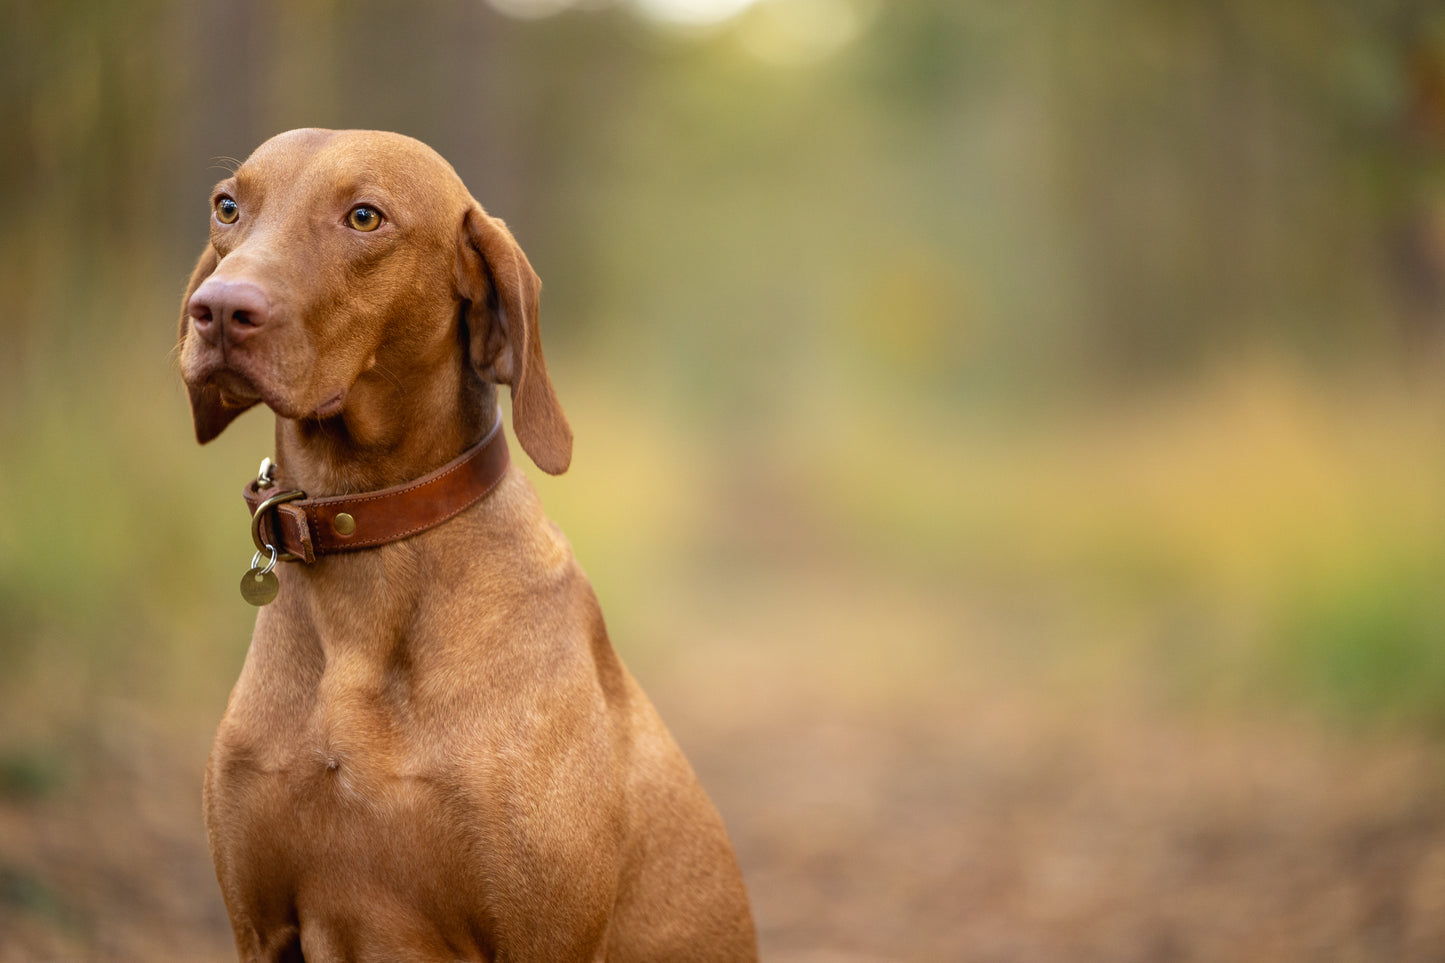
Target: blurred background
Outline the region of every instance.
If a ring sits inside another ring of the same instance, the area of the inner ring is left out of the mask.
[[[1426,0],[1142,2],[1138,0],[426,0],[188,0],[0,1],[0,946],[0,961],[233,959],[199,815],[201,768],[253,622],[234,588],[252,553],[239,490],[271,448],[271,416],[253,411],[204,451],[195,445],[172,351],[181,290],[207,234],[208,188],[269,135],[297,126],[394,128],[437,147],[490,210],[508,221],[543,279],[546,353],[578,438],[572,471],[536,483],[598,589],[616,646],[663,711],[729,823],[770,961],[1445,960],[1445,11]]]

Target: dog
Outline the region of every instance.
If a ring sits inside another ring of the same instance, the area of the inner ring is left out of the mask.
[[[275,412],[275,463],[246,488],[258,550],[242,590],[263,608],[208,760],[202,801],[210,847],[240,959],[249,963],[399,963],[403,961],[735,961],[756,959],[756,934],[741,873],[721,819],[653,706],[614,652],[593,590],[526,478],[506,457],[497,386],[509,387],[514,438],[539,469],[560,475],[571,462],[572,434],[546,369],[539,333],[539,279],[504,223],[485,212],[446,161],[419,140],[388,132],[300,129],[270,138],[212,191],[210,235],[182,298],[178,356],[200,444],[258,403]]]

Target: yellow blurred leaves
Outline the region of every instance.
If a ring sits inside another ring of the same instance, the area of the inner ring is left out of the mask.
[[[906,374],[932,374],[941,371],[950,360],[958,360],[981,341],[985,326],[980,296],[960,264],[947,264],[936,252],[916,249],[897,252],[877,262],[859,282],[858,297],[848,318],[849,334],[870,368],[896,371]]]
[[[898,550],[947,560],[970,569],[1076,581],[1080,585],[1124,584],[1147,594],[1166,590],[1203,591],[1223,601],[1263,606],[1305,584],[1350,576],[1352,567],[1414,547],[1424,552],[1445,534],[1445,418],[1394,384],[1362,376],[1324,386],[1275,362],[1239,364],[1176,393],[1118,399],[1009,429],[1006,419],[965,425],[961,419],[892,418],[886,406],[857,412],[854,430],[877,440],[884,457],[858,461],[854,443],[844,443],[818,464],[819,476],[837,480],[825,487],[837,515],[892,540]]]
[[[797,66],[817,62],[840,50],[860,35],[877,12],[877,0],[763,0],[740,17],[738,36],[743,48],[761,61],[781,66]]]

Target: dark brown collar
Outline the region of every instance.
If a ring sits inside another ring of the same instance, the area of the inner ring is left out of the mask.
[[[410,483],[361,494],[308,498],[303,491],[284,491],[269,474],[268,463],[263,463],[261,476],[246,486],[243,493],[252,515],[252,534],[262,558],[270,555],[270,547],[274,545],[280,561],[299,560],[310,564],[323,555],[371,548],[406,538],[448,520],[487,495],[502,478],[510,461],[500,419],[479,443],[448,464]]]

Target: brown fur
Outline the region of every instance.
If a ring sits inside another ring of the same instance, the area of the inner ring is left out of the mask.
[[[206,776],[203,808],[216,869],[243,961],[754,960],[755,936],[740,875],[722,823],[656,712],[613,651],[591,586],[515,465],[490,496],[436,529],[373,550],[280,566],[281,595],[258,614],[253,641],[216,738]],[[281,484],[315,496],[372,490],[422,476],[474,445],[497,417],[496,383],[511,387],[514,434],[540,468],[560,474],[571,459],[571,434],[548,377],[539,341],[537,276],[503,224],[484,213],[446,162],[417,140],[379,132],[297,130],[268,140],[217,190],[240,205],[235,224],[217,221],[185,293],[180,328],[180,360],[202,443],[258,401],[274,409]],[[369,234],[347,226],[347,213],[363,201],[381,211],[386,222]],[[226,313],[250,297],[245,324]]]

